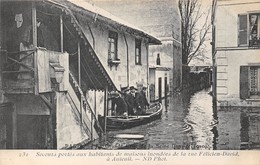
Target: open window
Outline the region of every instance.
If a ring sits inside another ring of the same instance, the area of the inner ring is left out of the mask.
[[[117,33],[113,31],[109,31],[108,42],[108,64],[111,66],[116,65],[116,66],[120,63],[120,59],[118,57],[118,33]]]
[[[260,13],[250,13],[248,14],[242,14],[238,15],[239,19],[238,40],[238,45],[240,46],[259,47],[260,47]]]
[[[249,46],[258,46],[259,48],[260,44],[260,13],[252,13],[254,14],[249,14],[249,22],[250,20],[249,25]]]

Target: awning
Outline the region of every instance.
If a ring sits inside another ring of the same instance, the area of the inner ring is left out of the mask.
[[[93,50],[90,50],[91,51],[82,55],[81,56],[81,77],[86,83],[86,87],[87,89],[100,90],[104,90],[106,87],[107,86],[109,91],[114,90],[116,90],[116,87],[108,74],[101,63],[97,57],[97,56]],[[89,51],[89,46],[89,45],[85,47],[84,48],[84,52]]]

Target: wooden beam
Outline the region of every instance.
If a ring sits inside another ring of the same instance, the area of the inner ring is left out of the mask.
[[[33,44],[36,48],[37,46],[37,16],[35,2],[32,2],[32,21],[33,37]],[[39,90],[38,83],[38,76],[37,71],[38,73],[37,64],[37,50],[34,54],[34,71],[35,69],[34,73],[35,83],[34,82],[35,86],[35,90],[34,91],[35,95],[38,95],[38,88]]]
[[[97,103],[96,99],[97,101],[96,96],[96,90],[94,90],[94,114],[95,116],[97,112],[97,108],[96,110],[97,106],[96,103]]]
[[[64,51],[64,47],[63,43],[64,45],[63,39],[64,41],[63,34],[63,17],[61,13],[60,18],[60,36],[61,36],[60,40],[61,44],[60,42],[61,53],[62,52]]]
[[[104,94],[104,134],[106,134],[106,130],[107,120],[107,111],[108,103],[107,105],[108,97],[108,87],[106,87]]]
[[[40,94],[39,97],[40,95],[40,97],[43,101],[48,107],[50,110],[54,110],[55,108],[55,107],[45,95]]]
[[[80,39],[78,42],[78,80],[79,78],[78,82],[80,89],[81,87],[81,55],[80,50],[81,52],[80,43]]]
[[[36,9],[35,2],[32,2],[32,23],[33,37],[33,44],[36,48],[37,46],[37,20]]]
[[[13,111],[12,118],[13,118],[12,122],[13,126],[12,133],[13,134],[12,138],[13,144],[13,148],[16,149],[17,147],[17,111],[16,106],[12,105]]]
[[[83,107],[84,109],[83,102],[83,98],[81,97],[83,97],[81,94],[80,101],[80,116],[81,124],[82,128],[84,124],[83,115]]]
[[[24,67],[25,67],[30,70],[35,72],[36,70],[33,68],[25,64],[14,59],[10,57],[8,57],[8,59],[18,64],[23,66]],[[36,53],[35,52],[35,54],[36,54]]]

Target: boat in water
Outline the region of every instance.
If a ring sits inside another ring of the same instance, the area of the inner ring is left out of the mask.
[[[145,124],[161,118],[162,112],[162,104],[160,103],[156,103],[158,104],[155,104],[148,109],[146,110],[145,114],[140,115],[128,116],[107,116],[107,120],[106,129],[109,130],[120,130],[129,128]]]

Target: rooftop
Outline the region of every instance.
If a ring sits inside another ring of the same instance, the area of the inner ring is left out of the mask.
[[[74,11],[77,10],[78,13],[80,11],[85,12],[83,11],[89,12],[93,14],[93,18],[95,21],[98,20],[111,24],[115,25],[121,29],[122,29],[122,27],[126,28],[128,30],[127,32],[134,34],[139,36],[148,38],[150,44],[161,44],[161,42],[159,39],[145,31],[134,26],[124,20],[121,19],[102,9],[85,1],[81,0],[49,0],[47,1],[53,2],[64,5],[65,6]]]

